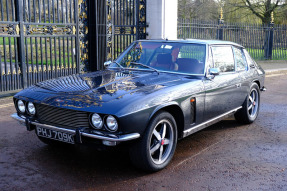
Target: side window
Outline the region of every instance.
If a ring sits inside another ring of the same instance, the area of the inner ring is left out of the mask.
[[[212,49],[214,65],[215,68],[219,68],[220,72],[230,72],[235,71],[235,66],[234,62],[233,53],[231,46],[213,46]]]
[[[239,71],[245,70],[247,68],[246,65],[246,61],[243,54],[242,50],[238,48],[234,47],[233,47],[235,59],[236,61],[236,70]]]
[[[253,60],[250,55],[245,48],[244,50],[243,50],[248,64],[249,66],[253,64],[255,64],[256,66],[256,64]]]

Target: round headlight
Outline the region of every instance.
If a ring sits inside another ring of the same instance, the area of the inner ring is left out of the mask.
[[[94,113],[91,118],[91,121],[94,128],[99,129],[102,127],[103,123],[102,118],[96,113]]]
[[[106,120],[106,122],[107,126],[110,131],[116,131],[118,129],[118,125],[117,121],[113,116],[109,115]]]
[[[33,103],[32,102],[28,102],[28,111],[31,115],[35,115],[36,111],[36,109]]]
[[[18,100],[17,103],[18,110],[22,113],[26,112],[25,111],[25,105],[23,101],[22,100]]]

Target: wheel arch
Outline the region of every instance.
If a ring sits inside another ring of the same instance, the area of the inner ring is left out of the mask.
[[[184,117],[182,109],[180,107],[177,102],[173,102],[171,103],[162,105],[157,107],[150,116],[149,120],[150,120],[158,113],[162,111],[165,111],[171,114],[174,118],[176,122],[178,133],[178,139],[182,138],[183,137],[184,123]]]
[[[261,82],[257,79],[256,79],[252,81],[252,83],[256,83],[259,87],[259,90],[261,88],[260,83]]]

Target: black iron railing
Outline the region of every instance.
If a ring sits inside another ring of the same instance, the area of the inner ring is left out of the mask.
[[[278,60],[280,59],[284,60],[287,59],[287,25],[275,25],[271,23],[267,25],[254,24],[240,23],[228,23],[221,20],[217,21],[210,21],[190,20],[178,19],[178,38],[185,39],[191,38],[196,39],[214,39],[232,41],[242,45],[248,50],[252,57],[259,60],[266,59],[274,59]]]

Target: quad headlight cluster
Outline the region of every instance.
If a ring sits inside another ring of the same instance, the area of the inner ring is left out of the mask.
[[[102,116],[96,113],[95,113],[91,115],[90,116],[90,123],[92,127],[93,128],[99,130],[104,128],[111,132],[114,132],[118,130],[118,123],[116,119],[116,118],[111,115],[108,115]],[[33,116],[36,114],[36,109],[35,105],[31,102],[24,101],[19,99],[15,101],[17,111],[22,114],[27,114]]]
[[[108,130],[112,132],[114,132],[118,130],[118,123],[116,119],[116,118],[111,115],[105,116],[103,119],[99,114],[95,113],[91,116],[91,123],[93,128],[96,129],[101,129],[103,127],[104,123],[105,123]]]
[[[16,106],[18,111],[23,114],[27,112],[30,115],[34,115],[36,114],[36,110],[35,105],[31,102],[29,102],[25,103],[25,102],[21,100],[17,100],[16,102]]]

